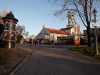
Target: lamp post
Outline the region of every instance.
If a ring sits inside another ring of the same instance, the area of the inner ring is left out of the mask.
[[[94,24],[93,25],[95,29],[95,33],[94,40],[94,53],[93,51],[94,55],[99,55],[98,47],[97,42],[97,36],[96,31],[98,24],[96,24],[96,22],[97,10],[94,8],[93,12],[92,12],[94,16],[94,21],[93,19]]]

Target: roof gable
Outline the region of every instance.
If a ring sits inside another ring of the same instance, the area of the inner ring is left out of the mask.
[[[50,33],[47,29],[43,28],[42,29],[39,33],[38,35],[45,34],[45,35],[49,35]]]

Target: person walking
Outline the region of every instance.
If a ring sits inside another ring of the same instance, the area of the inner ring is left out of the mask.
[[[30,45],[31,47],[32,41],[31,37],[29,41]]]
[[[37,43],[37,42],[35,39],[35,47]]]

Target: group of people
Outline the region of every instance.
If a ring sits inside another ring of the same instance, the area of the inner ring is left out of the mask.
[[[29,39],[30,47],[32,44],[33,43],[34,43],[36,47],[37,41],[35,40]]]

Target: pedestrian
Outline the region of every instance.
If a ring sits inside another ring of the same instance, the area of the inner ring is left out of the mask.
[[[37,42],[35,39],[35,47],[37,43]]]
[[[30,47],[32,43],[32,39],[29,40],[30,45]]]

